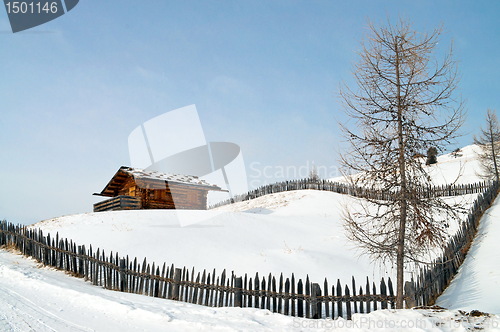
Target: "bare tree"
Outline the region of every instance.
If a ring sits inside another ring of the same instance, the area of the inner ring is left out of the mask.
[[[316,181],[320,180],[320,176],[319,175],[318,170],[315,164],[313,163],[310,169],[309,174],[309,179]]]
[[[430,249],[442,244],[446,237],[446,216],[455,213],[441,198],[426,195],[424,188],[428,188],[432,182],[424,167],[425,160],[414,158],[415,154],[421,153],[432,146],[442,151],[444,146],[457,137],[459,128],[463,121],[463,104],[452,97],[458,81],[451,50],[446,53],[442,62],[435,61],[433,56],[441,30],[437,29],[427,35],[414,32],[409,23],[402,21],[397,25],[377,28],[370,24],[370,35],[359,54],[360,58],[353,72],[358,88],[342,87],[340,92],[347,113],[351,119],[348,123],[341,125],[349,146],[348,152],[341,154],[342,165],[350,172],[359,174],[350,178],[357,185],[393,193],[391,201],[368,199],[358,200],[360,205],[355,209],[351,206],[344,215],[344,224],[348,237],[356,242],[368,254],[373,258],[395,263],[397,274],[397,289],[396,308],[403,308],[404,262],[415,261]]]
[[[498,163],[500,160],[500,128],[495,111],[488,109],[486,117],[486,127],[481,129],[480,137],[474,137],[474,144],[480,145],[481,150],[478,155],[481,165],[481,176],[485,179],[499,181],[499,176]]]

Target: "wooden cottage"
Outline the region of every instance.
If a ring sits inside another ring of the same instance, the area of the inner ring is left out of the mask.
[[[208,183],[195,176],[180,175],[168,174],[155,171],[151,171],[122,166],[116,173],[103,190],[99,193],[93,194],[100,196],[111,197],[113,198],[94,204],[94,212],[115,210],[138,209],[193,209],[202,210],[207,208],[207,197],[208,191],[224,191],[220,187]]]

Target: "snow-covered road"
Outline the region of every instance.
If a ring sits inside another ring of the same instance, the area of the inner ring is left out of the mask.
[[[120,293],[108,292],[104,295],[104,290],[90,285],[80,280],[66,275],[62,272],[45,269],[38,269],[35,262],[18,255],[0,250],[0,331],[93,331],[106,326],[115,331],[128,320],[140,330],[142,326],[149,327],[148,319],[129,319],[129,313],[134,310],[135,306],[121,298]],[[124,315],[116,315],[121,311]],[[164,322],[169,322],[166,316]]]
[[[32,260],[10,252],[0,249],[0,331],[59,331],[63,332],[70,331],[192,331],[207,330],[216,331],[282,331],[293,330],[292,322],[302,320],[255,309],[221,308],[210,308],[139,295],[109,291],[92,285],[80,279],[66,275],[62,272],[46,268],[37,268],[38,264]]]
[[[91,331],[91,329],[73,323],[59,316],[51,310],[47,310],[35,302],[16,292],[8,289],[3,284],[0,288],[0,304],[1,308],[0,315],[0,331],[27,331],[31,330],[40,331],[60,331],[64,330],[69,331]]]
[[[0,249],[0,331],[34,331],[38,332],[55,331],[67,332],[78,331],[104,331],[108,332],[147,331],[329,331],[458,331],[472,331],[480,328],[486,331],[500,331],[500,317],[468,317],[456,311],[430,310],[380,310],[367,314],[355,314],[352,321],[323,319],[319,320],[310,320],[289,317],[264,310],[247,308],[211,308],[144,296],[110,291],[94,286],[87,282],[48,268],[40,268],[36,262],[13,253]]]

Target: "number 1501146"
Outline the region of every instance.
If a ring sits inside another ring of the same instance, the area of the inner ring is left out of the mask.
[[[50,2],[40,3],[41,2],[36,3],[32,2],[16,1],[10,1],[5,3],[8,14],[40,14],[47,13],[56,14],[59,10],[57,2],[53,2],[49,3]]]

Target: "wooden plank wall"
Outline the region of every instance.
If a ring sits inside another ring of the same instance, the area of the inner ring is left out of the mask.
[[[205,210],[207,207],[207,192],[206,188],[177,184],[174,183],[168,184],[164,181],[148,181],[141,180],[136,182],[132,177],[124,181],[124,187],[117,192],[119,196],[94,204],[94,212],[115,210],[128,209],[188,209]]]
[[[141,209],[141,201],[140,197],[124,196],[119,196],[94,204],[93,212],[108,211],[116,210],[137,209]]]

